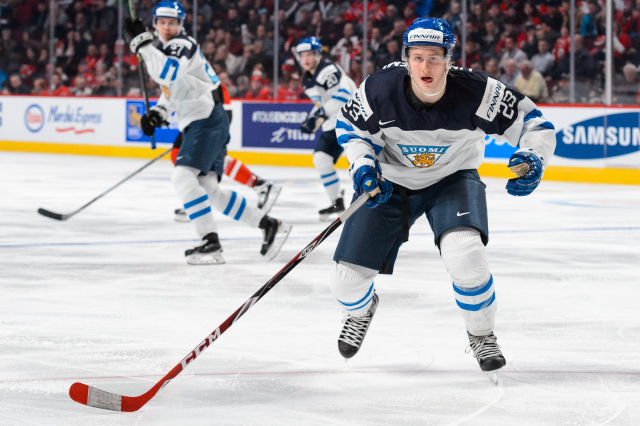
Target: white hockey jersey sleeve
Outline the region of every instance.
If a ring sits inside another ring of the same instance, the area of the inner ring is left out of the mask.
[[[552,123],[545,118],[542,113],[532,101],[526,96],[524,100],[520,102],[520,107],[519,116],[521,111],[524,117],[519,146],[521,148],[531,148],[541,153],[543,157],[544,167],[546,167],[555,150],[556,144],[555,128]]]
[[[317,73],[313,86],[305,88],[305,93],[315,104],[311,114],[318,108],[318,103],[324,109],[327,119],[322,127],[323,131],[327,131],[331,130],[336,126],[335,121],[341,108],[346,104],[353,95],[356,89],[356,86],[352,79],[338,66],[332,63],[328,63]]]
[[[369,155],[374,158],[382,151],[386,144],[382,136],[382,132],[377,123],[374,111],[370,108],[365,91],[366,79],[356,91],[353,97],[339,110],[336,125],[336,134],[338,143],[342,146],[350,164],[363,157]]]
[[[169,116],[173,111],[172,110],[172,106],[168,99],[167,98],[164,92],[162,92],[156,104],[158,106],[162,106],[168,113]]]
[[[504,141],[515,147],[524,148],[531,148],[542,154],[545,169],[554,152],[556,144],[555,129],[552,123],[546,119],[534,103],[527,97],[509,88],[502,84],[502,87],[496,86],[495,91],[504,93],[498,95],[502,100],[493,111],[486,107],[486,110],[480,111],[485,107],[481,106],[478,115],[485,114],[497,122],[498,126],[504,129],[504,133],[498,134],[491,131],[486,132],[493,138]],[[488,130],[494,130],[495,126],[491,125]]]

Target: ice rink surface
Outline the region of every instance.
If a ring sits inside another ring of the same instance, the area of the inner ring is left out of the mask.
[[[481,372],[474,359],[465,352],[468,342],[449,277],[433,244],[433,236],[425,219],[418,220],[400,254],[394,275],[375,279],[380,305],[359,355],[345,363],[336,349],[342,315],[327,286],[337,234],[328,239],[194,362],[137,413],[102,411],[75,403],[68,396],[69,386],[76,381],[127,396],[142,395],[328,225],[317,220],[317,210],[327,206],[327,198],[313,168],[251,167],[254,172],[285,186],[272,214],[294,224],[290,239],[273,263],[260,260],[261,232],[217,215],[227,265],[188,267],[183,252],[197,243],[192,225],[173,222],[173,210],[180,205],[169,182],[172,165],[165,161],[153,166],[65,223],[37,215],[39,206],[61,213],[71,212],[144,164],[145,160],[1,152],[0,163],[0,425],[639,425],[640,413],[640,187],[544,182],[530,197],[516,198],[506,194],[504,179],[486,179],[490,225],[489,262],[495,280],[498,311],[495,332],[508,362],[496,387]],[[225,178],[222,184],[256,201],[253,191]],[[344,188],[352,192],[347,171],[339,171]]]

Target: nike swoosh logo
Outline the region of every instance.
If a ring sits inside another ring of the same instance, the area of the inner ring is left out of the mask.
[[[469,212],[462,213],[458,212],[457,212],[457,216],[461,216],[466,215],[471,213]]]
[[[379,121],[379,126],[380,126],[391,123],[392,122],[396,120],[389,120],[391,121],[383,122]]]
[[[182,156],[180,156],[175,159],[178,160],[184,157]]]

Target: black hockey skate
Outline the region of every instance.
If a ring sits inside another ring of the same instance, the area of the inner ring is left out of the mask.
[[[481,369],[494,384],[498,385],[498,375],[496,370],[500,369],[506,365],[506,360],[502,354],[495,335],[491,332],[489,335],[483,336],[476,336],[472,335],[467,331],[470,344],[466,352],[472,351]]]
[[[342,196],[335,200],[334,205],[319,211],[320,221],[329,221],[335,219],[339,215],[345,211],[343,196]]]
[[[354,356],[359,350],[375,313],[378,303],[378,296],[374,293],[371,306],[365,315],[361,317],[353,317],[348,314],[343,318],[344,325],[338,340],[338,348],[340,353],[344,358],[348,359]]]
[[[282,189],[282,187],[276,185],[271,181],[267,181],[260,179],[258,179],[253,186],[253,188],[256,192],[258,196],[258,202],[257,207],[261,210],[267,215],[275,203]]]
[[[190,222],[190,219],[187,214],[185,209],[183,208],[179,208],[174,210],[174,221],[182,223],[186,223]]]
[[[292,226],[291,224],[282,223],[280,220],[265,215],[261,220],[259,227],[264,233],[264,238],[260,253],[269,261],[273,259],[279,252],[290,233]],[[281,237],[276,240],[276,236],[281,235]]]
[[[221,264],[226,263],[222,255],[223,250],[218,238],[217,233],[208,233],[203,239],[203,244],[194,248],[185,251],[185,255],[187,259],[187,263],[193,265],[202,265]]]

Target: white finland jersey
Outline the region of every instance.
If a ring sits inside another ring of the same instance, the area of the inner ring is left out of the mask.
[[[344,149],[350,163],[367,154],[379,160],[383,178],[413,190],[427,187],[462,169],[478,169],[484,157],[485,135],[507,142],[514,147],[532,148],[542,154],[545,168],[555,149],[556,140],[554,128],[531,100],[483,72],[453,68],[447,77],[445,93],[430,111],[416,112],[410,105],[405,96],[405,78],[409,78],[403,63],[393,63],[368,77],[339,113],[336,128],[338,142]]]
[[[188,36],[182,34],[165,43],[161,42],[156,48],[151,44],[142,47],[139,51],[142,55],[148,72],[152,79],[162,87],[162,94],[158,101],[158,105],[164,106],[170,113],[175,111],[180,131],[192,122],[209,117],[214,107],[212,91],[220,85],[219,79],[212,67],[208,64],[195,40]]]
[[[329,131],[335,129],[336,125],[336,119],[340,110],[349,100],[354,94],[356,90],[356,86],[353,80],[337,65],[326,59],[322,59],[312,76],[310,72],[304,72],[302,84],[305,93],[314,103],[317,102],[323,107],[328,118],[324,122],[322,126],[322,131]],[[311,110],[312,114],[317,108],[317,106]]]

